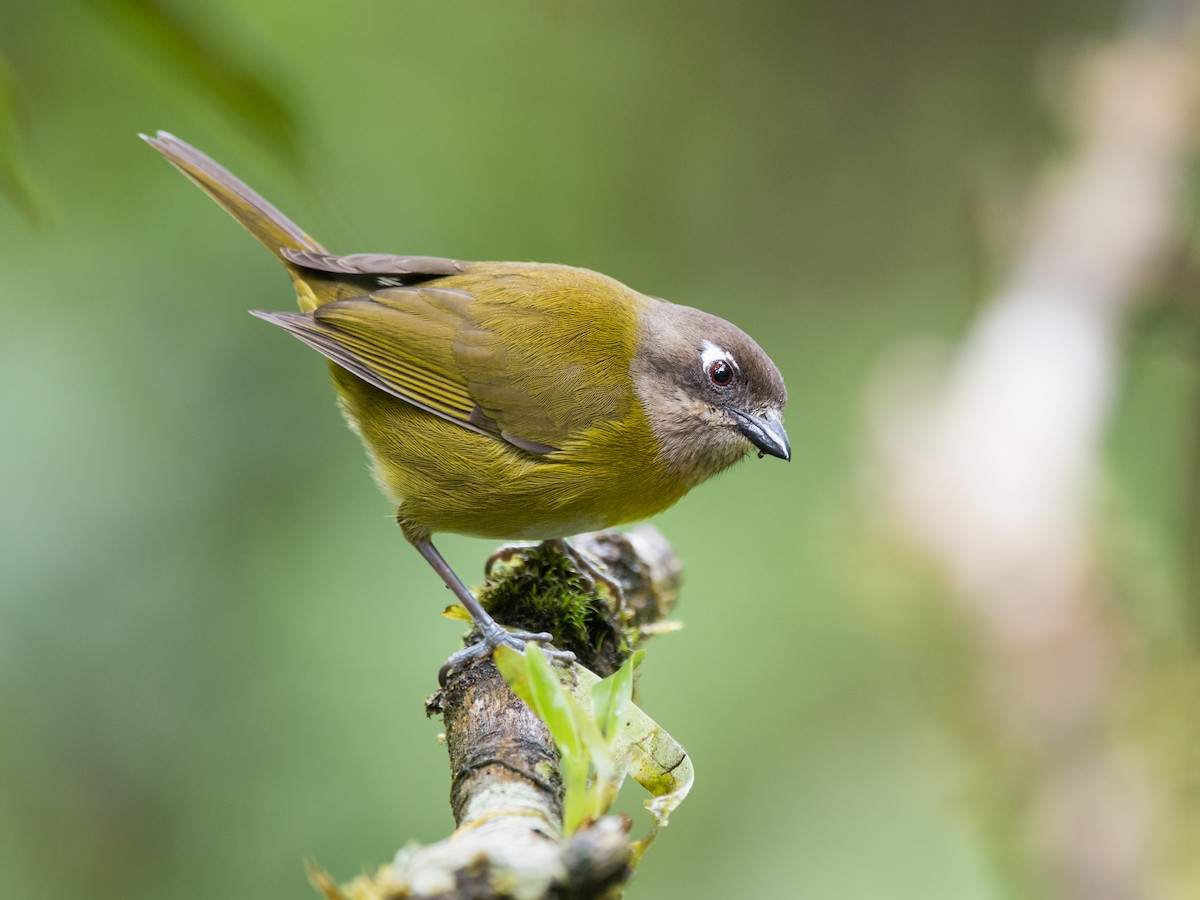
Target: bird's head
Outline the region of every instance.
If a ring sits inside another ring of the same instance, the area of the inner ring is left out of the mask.
[[[635,388],[660,449],[660,459],[676,475],[693,485],[723,470],[751,451],[790,460],[790,445],[781,421],[787,394],[778,368],[751,338],[731,323],[703,311],[653,300],[643,312],[639,340],[632,367]]]

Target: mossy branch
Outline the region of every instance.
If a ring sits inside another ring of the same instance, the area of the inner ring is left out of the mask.
[[[451,674],[445,686],[427,700],[427,714],[442,714],[451,770],[451,806],[458,828],[447,839],[431,845],[409,845],[374,873],[339,887],[328,874],[313,868],[309,877],[328,900],[381,900],[385,898],[521,898],[616,898],[630,877],[638,848],[629,841],[630,819],[607,816],[563,837],[563,795],[557,748],[544,722],[510,690],[489,656]],[[646,526],[626,535],[604,532],[575,537],[569,546],[560,541],[502,548],[489,560],[483,602],[497,619],[510,627],[552,632],[557,647],[574,651],[582,664],[603,677],[614,672],[646,636],[658,629],[677,596],[681,567],[670,546],[656,530]]]

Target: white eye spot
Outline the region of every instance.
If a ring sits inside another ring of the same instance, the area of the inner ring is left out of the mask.
[[[724,361],[730,364],[736,371],[738,368],[737,363],[729,352],[723,348],[707,340],[701,344],[701,365],[706,372],[714,362],[720,361]]]
[[[723,390],[733,384],[738,374],[738,368],[730,353],[724,349],[706,340],[701,346],[701,368],[712,387]]]

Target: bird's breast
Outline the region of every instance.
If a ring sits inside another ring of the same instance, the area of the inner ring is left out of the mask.
[[[543,455],[529,453],[497,439],[471,431],[427,413],[335,370],[343,409],[354,430],[361,436],[371,459],[375,478],[384,493],[398,505],[400,517],[413,528],[430,533],[447,532],[496,539],[546,539],[619,525],[654,515],[676,502],[688,488],[659,462],[658,446],[639,405],[618,421],[601,423],[586,429],[556,452]]]

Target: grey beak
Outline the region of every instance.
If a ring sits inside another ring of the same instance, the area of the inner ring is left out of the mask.
[[[736,409],[729,410],[737,420],[737,429],[760,450],[760,455],[767,454],[780,458],[786,461],[790,460],[790,444],[786,433],[781,423],[770,421]]]

